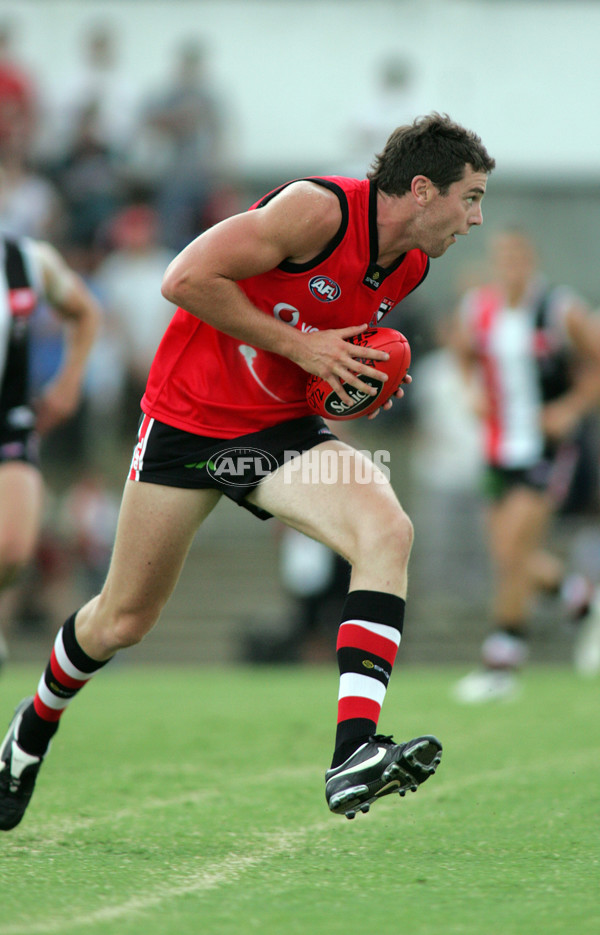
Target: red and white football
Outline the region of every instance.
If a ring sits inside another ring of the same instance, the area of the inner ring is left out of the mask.
[[[347,340],[356,345],[385,351],[390,355],[387,361],[376,361],[365,358],[358,359],[388,374],[388,378],[386,382],[370,377],[361,376],[361,380],[378,389],[374,397],[345,383],[344,388],[353,401],[353,405],[348,405],[341,401],[338,395],[323,378],[313,375],[308,380],[306,394],[309,405],[316,414],[331,420],[348,420],[368,415],[382,406],[396,392],[408,370],[411,358],[410,346],[404,335],[393,329],[380,327],[368,329]]]

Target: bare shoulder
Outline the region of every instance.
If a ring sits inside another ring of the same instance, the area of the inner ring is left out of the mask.
[[[56,248],[46,241],[40,240],[30,240],[29,244],[31,252],[44,271],[53,271],[66,265],[62,256]]]
[[[40,268],[46,297],[53,305],[58,306],[62,305],[77,283],[78,279],[74,272],[68,265],[61,253],[52,245],[46,241],[36,240],[30,242],[31,250]]]
[[[336,234],[342,221],[342,214],[338,198],[332,191],[321,185],[305,180],[299,180],[288,185],[260,210],[270,222],[275,218],[282,236],[289,244],[288,259],[298,263],[306,262],[320,252]]]
[[[316,257],[335,236],[343,219],[337,197],[322,186],[306,181],[298,181],[289,184],[262,207],[235,215],[222,221],[199,236],[174,259],[166,271],[163,283],[163,295],[182,305],[181,285],[184,281],[197,283],[201,279],[214,274],[237,281],[271,270],[286,260],[296,263],[305,263]]]

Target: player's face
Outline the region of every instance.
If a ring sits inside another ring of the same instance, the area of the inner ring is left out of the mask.
[[[455,242],[458,236],[468,234],[472,225],[482,225],[481,202],[486,190],[487,174],[483,172],[475,172],[470,165],[466,165],[463,177],[451,185],[446,194],[442,194],[434,186],[423,217],[421,249],[431,257],[439,257]]]
[[[534,249],[532,244],[526,236],[516,232],[505,232],[497,235],[492,242],[492,261],[497,280],[507,291],[515,293],[524,291],[528,285],[536,270],[536,258]]]

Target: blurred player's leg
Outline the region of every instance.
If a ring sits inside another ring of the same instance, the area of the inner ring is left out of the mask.
[[[481,650],[481,668],[463,678],[455,687],[456,700],[469,703],[513,698],[518,689],[517,674],[528,659],[528,628],[534,595],[539,587],[539,578],[542,572],[551,573],[547,565],[542,568],[539,559],[539,547],[545,536],[553,505],[545,494],[525,487],[515,487],[490,508],[488,520],[488,538],[493,571],[492,630],[483,642]]]
[[[33,557],[39,535],[43,509],[43,483],[41,475],[37,468],[30,464],[18,461],[8,461],[0,464],[0,592],[9,587]],[[8,655],[8,648],[3,634],[0,632],[0,667]],[[3,627],[4,621],[0,621],[0,631]]]

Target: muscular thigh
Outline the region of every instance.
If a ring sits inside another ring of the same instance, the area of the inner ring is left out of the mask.
[[[330,440],[302,454],[265,479],[248,498],[259,507],[268,511],[285,523],[325,544],[349,560],[359,532],[378,527],[383,532],[387,521],[402,511],[395,494],[384,473],[364,454],[338,440]]]
[[[140,482],[127,481],[122,502],[112,558],[102,597],[104,603],[113,604],[113,608],[126,613],[134,608],[139,611],[145,608],[158,611],[164,604],[173,590],[198,527],[218,502],[221,494],[212,490],[185,489]]]

